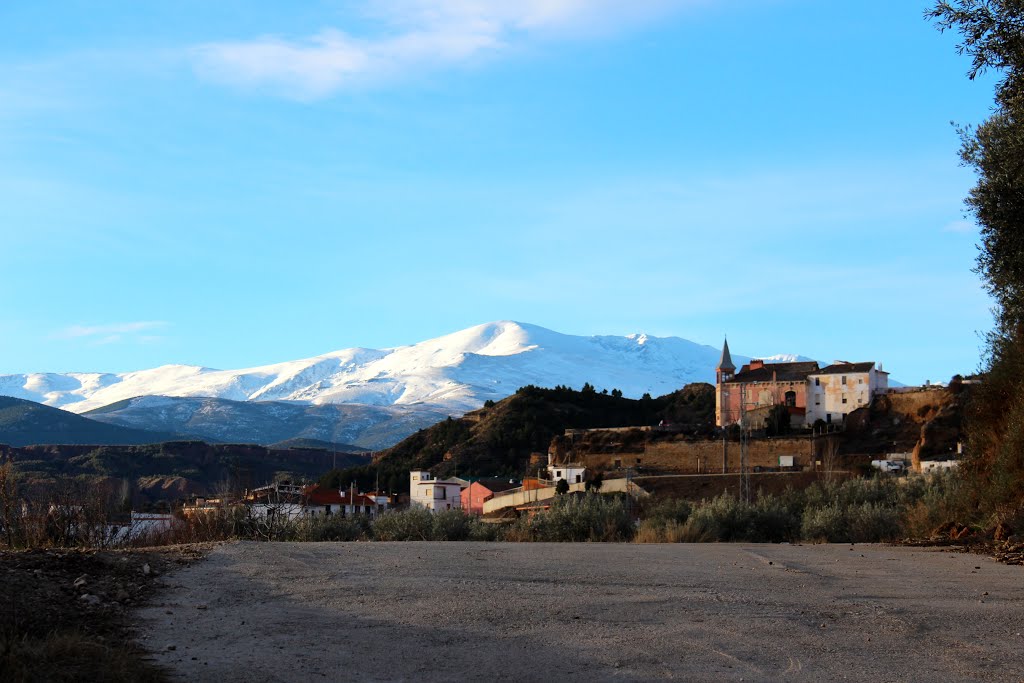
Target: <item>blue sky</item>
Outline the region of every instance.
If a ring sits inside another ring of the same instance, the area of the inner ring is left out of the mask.
[[[174,362],[238,368],[348,348],[403,345],[490,320],[515,319],[568,333],[676,335],[717,346],[726,332],[738,354],[800,353],[824,360],[879,360],[904,383],[976,369],[982,332],[991,326],[990,303],[973,272],[978,230],[962,215],[962,201],[974,178],[957,163],[958,140],[950,122],[978,122],[990,111],[992,80],[968,81],[952,35],[941,35],[921,18],[926,2],[786,0],[392,0],[297,2],[72,0],[0,5],[0,373],[140,369]]]

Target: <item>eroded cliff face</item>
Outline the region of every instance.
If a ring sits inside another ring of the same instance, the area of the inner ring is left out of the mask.
[[[942,387],[929,387],[877,397],[870,407],[855,411],[847,418],[843,452],[885,453],[890,452],[910,452],[914,468],[919,470],[921,461],[945,459],[956,456],[963,434],[963,415],[967,392],[961,389],[953,390]]]

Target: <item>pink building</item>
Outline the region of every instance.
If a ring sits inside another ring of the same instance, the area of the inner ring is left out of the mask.
[[[756,428],[763,424],[769,410],[775,406],[784,406],[788,409],[791,425],[795,427],[809,426],[819,419],[827,423],[841,423],[852,410],[870,405],[874,395],[884,394],[888,387],[888,374],[873,362],[855,363],[840,361],[821,369],[816,361],[779,363],[767,363],[762,360],[752,360],[737,372],[726,340],[716,372],[716,425],[726,426],[745,422],[747,427]]]
[[[462,493],[464,506],[468,514],[482,515],[484,503],[489,500],[497,493],[519,487],[517,483],[504,479],[481,479],[470,484]]]
[[[726,340],[723,347],[721,359],[716,369],[716,425],[721,426],[740,423],[742,413],[782,404],[789,408],[792,424],[800,426],[804,423],[807,405],[807,378],[820,369],[817,362],[766,363],[761,360],[753,360],[736,372]]]

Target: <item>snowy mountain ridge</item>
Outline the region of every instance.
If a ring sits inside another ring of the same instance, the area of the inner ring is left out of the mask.
[[[213,398],[247,402],[283,401],[309,405],[430,406],[458,413],[480,407],[486,399],[499,400],[524,385],[553,386],[560,384],[580,388],[586,381],[600,389],[618,388],[628,397],[666,394],[692,382],[712,382],[721,349],[674,337],[660,338],[642,334],[623,336],[573,336],[525,323],[498,320],[411,345],[385,349],[350,348],[304,359],[239,370],[218,370],[199,366],[171,365],[127,373],[38,373],[0,376],[0,394],[23,398],[80,413],[141,396]],[[765,359],[781,363],[804,358],[782,354]],[[733,355],[737,365],[749,361],[748,357]]]

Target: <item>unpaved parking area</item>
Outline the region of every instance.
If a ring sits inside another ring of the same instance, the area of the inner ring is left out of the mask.
[[[168,576],[163,602],[139,612],[139,632],[145,645],[183,681],[310,681],[466,680],[567,681],[676,679],[691,680],[1024,681],[1024,570],[974,555],[886,546],[711,544],[688,545],[454,543],[236,543],[218,547],[206,560]]]

